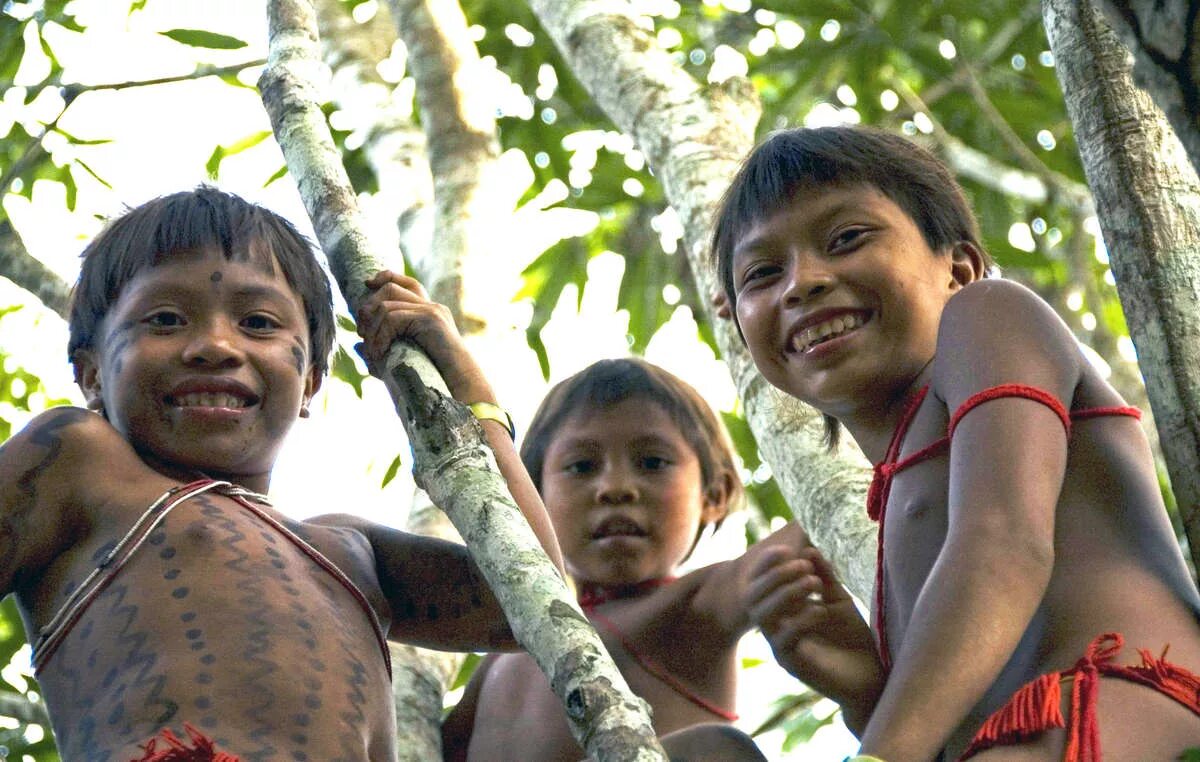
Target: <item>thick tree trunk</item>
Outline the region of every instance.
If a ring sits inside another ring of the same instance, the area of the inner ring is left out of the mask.
[[[508,494],[471,413],[448,397],[439,376],[422,352],[397,343],[387,357],[385,374],[413,447],[416,480],[447,513],[465,539],[480,569],[497,595],[519,642],[529,650],[566,706],[568,721],[584,749],[597,760],[665,759],[651,727],[646,703],[633,695]],[[278,0],[270,3],[271,61],[260,82],[264,104],[337,282],[352,309],[367,295],[363,280],[379,268],[366,241],[353,194],[315,96],[320,71],[315,17],[311,2]]]
[[[1173,489],[1194,561],[1200,561],[1200,183],[1181,145],[1160,110],[1133,82],[1130,56],[1091,0],[1044,0],[1045,25],[1089,184],[1092,188],[1117,287],[1138,354]]]
[[[709,230],[720,197],[753,143],[760,108],[749,84],[740,79],[704,89],[679,68],[636,21],[628,4],[599,0],[530,0],[530,5],[579,80],[619,128],[633,137],[659,178],[684,227],[688,259],[701,294],[715,293],[716,283],[709,260]],[[818,545],[834,560],[848,588],[866,600],[874,581],[875,529],[863,510],[869,473],[861,459],[824,449],[822,416],[770,387],[753,366],[732,324],[715,320],[719,347],[728,365],[765,461],[770,465],[793,512]]]
[[[1194,169],[1200,172],[1200,4],[1194,0],[1099,0],[1113,27],[1134,54],[1134,76],[1137,83],[1147,91],[1166,116],[1186,150]]]

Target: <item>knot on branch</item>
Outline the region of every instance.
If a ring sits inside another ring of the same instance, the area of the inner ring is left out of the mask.
[[[450,461],[476,454],[486,449],[486,440],[482,429],[468,408],[435,388],[430,387],[413,367],[402,363],[393,370],[391,376],[400,392],[401,414],[405,420],[417,474],[436,471]]]

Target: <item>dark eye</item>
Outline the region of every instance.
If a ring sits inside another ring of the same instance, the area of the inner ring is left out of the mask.
[[[829,248],[831,252],[838,253],[852,250],[862,243],[864,235],[868,232],[866,228],[858,227],[850,227],[836,231],[830,241]]]
[[[563,470],[570,474],[582,475],[590,473],[596,470],[595,461],[584,459],[570,462],[566,465]]]
[[[241,322],[242,326],[251,331],[262,332],[274,330],[280,327],[280,323],[271,316],[261,313],[254,313],[243,318]]]
[[[765,263],[751,265],[743,273],[741,283],[743,287],[757,280],[770,277],[778,273],[780,269],[778,265]]]
[[[185,321],[182,315],[172,311],[162,310],[151,314],[146,317],[143,322],[155,329],[167,329],[179,327],[185,325]]]
[[[649,455],[641,457],[638,464],[643,470],[654,471],[660,470],[669,465],[669,461],[665,458],[658,456]]]

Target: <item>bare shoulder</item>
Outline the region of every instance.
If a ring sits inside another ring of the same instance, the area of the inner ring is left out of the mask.
[[[122,465],[137,461],[136,455],[120,434],[98,415],[76,407],[58,407],[39,414],[0,448],[0,560],[0,594],[13,590],[22,577],[32,577],[61,551],[73,534],[69,527],[80,515],[71,507],[91,504],[105,476],[121,475]]]
[[[1052,391],[1064,399],[1070,399],[1087,363],[1073,334],[1053,309],[1033,291],[1015,282],[996,278],[981,280],[966,286],[948,301],[940,319],[934,370],[934,386],[944,400],[1002,383],[1025,383]]]
[[[956,338],[963,334],[969,334],[966,338],[985,343],[1009,341],[1019,334],[1025,334],[1045,340],[1073,341],[1070,331],[1051,306],[1030,289],[1014,281],[993,278],[977,281],[966,286],[949,300],[943,312],[939,329],[939,343],[946,338]]]
[[[133,450],[120,434],[102,418],[94,413],[77,407],[57,407],[39,414],[0,448],[0,486],[7,500],[43,502],[46,497],[62,498],[76,486],[88,483],[99,469],[108,470],[138,458]]]

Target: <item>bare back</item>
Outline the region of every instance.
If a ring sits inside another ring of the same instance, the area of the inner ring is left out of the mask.
[[[350,590],[275,529],[228,497],[204,493],[176,507],[82,615],[38,675],[63,759],[125,760],[142,755],[139,746],[165,726],[179,732],[186,721],[215,739],[219,747],[246,760],[383,760],[392,758],[394,741],[389,679],[371,616],[387,621],[390,614],[376,577],[370,542],[357,530],[295,522],[264,508],[343,571],[371,604],[372,612],[364,610]],[[5,482],[24,485],[5,508],[6,527],[19,542],[20,573],[3,588],[15,592],[31,640],[153,501],[177,483],[148,468],[119,434],[95,414],[62,408],[43,415],[5,448],[0,464]]]

